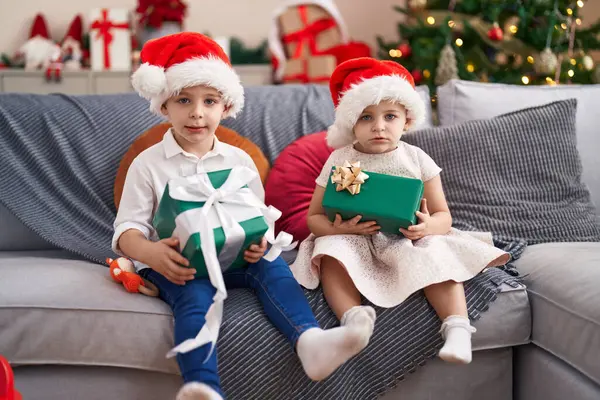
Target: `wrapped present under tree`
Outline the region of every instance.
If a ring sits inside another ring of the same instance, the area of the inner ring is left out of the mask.
[[[287,65],[291,60],[312,58],[318,56],[333,56],[335,60],[335,66],[351,58],[370,56],[372,50],[364,43],[351,41],[344,21],[339,11],[332,0],[308,0],[300,4],[294,0],[284,0],[282,5],[274,12],[274,17],[268,40],[269,49],[274,70],[274,82],[301,82],[305,83],[322,82],[321,78],[315,81],[310,79],[301,81],[286,79],[289,72]],[[298,69],[296,65],[291,69]]]
[[[331,75],[336,67],[336,60],[334,56],[328,55],[321,56],[312,56],[288,60],[285,67],[284,82],[289,83],[328,83]]]

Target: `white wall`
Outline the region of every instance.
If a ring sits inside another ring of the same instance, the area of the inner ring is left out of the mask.
[[[42,12],[46,17],[52,37],[56,40],[61,40],[70,22],[77,13],[82,14],[86,23],[89,10],[96,7],[122,7],[134,10],[137,0],[0,0],[0,52],[13,53],[28,36],[32,21],[37,12]],[[239,36],[248,45],[254,46],[265,39],[272,20],[271,13],[284,0],[188,0],[189,12],[185,24],[185,29],[203,32],[207,31],[216,36]],[[354,39],[368,43],[376,53],[377,47],[375,37],[379,34],[388,39],[398,39],[397,24],[402,18],[401,14],[393,10],[394,5],[404,4],[406,0],[335,0]],[[590,24],[600,18],[600,0],[587,0],[584,9],[583,17],[586,24]],[[596,58],[600,61],[600,53]]]
[[[90,9],[98,7],[135,9],[137,0],[0,0],[0,52],[12,53],[28,38],[33,19],[39,11],[45,15],[53,40],[62,40],[70,22],[77,13],[81,13],[85,24],[89,23],[88,14]],[[283,0],[188,0],[188,15],[185,21],[185,29],[202,32],[209,32],[215,36],[238,36],[249,46],[257,45],[266,38],[271,23],[273,11]],[[397,38],[396,24],[402,16],[392,9],[393,5],[403,4],[405,0],[337,0],[336,3],[342,14],[354,39],[367,42],[374,49],[374,56],[377,49],[375,36],[379,34],[389,38]]]

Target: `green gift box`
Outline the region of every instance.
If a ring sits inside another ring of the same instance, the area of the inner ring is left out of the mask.
[[[400,234],[399,229],[406,228],[417,223],[416,213],[419,209],[424,189],[424,183],[418,179],[402,177],[363,171],[368,177],[360,186],[360,190],[357,194],[353,194],[347,189],[337,191],[338,184],[332,182],[331,176],[326,187],[322,204],[329,220],[334,221],[336,214],[340,214],[343,220],[350,219],[358,215],[362,216],[361,222],[376,221],[381,228],[381,232]],[[331,172],[335,172],[335,166]]]
[[[198,223],[204,219],[213,229],[214,243],[222,271],[243,268],[248,264],[244,259],[244,252],[251,244],[259,244],[268,229],[268,225],[260,210],[252,205],[232,204],[225,202],[218,204],[243,228],[243,234],[237,229],[237,235],[231,235],[226,247],[226,232],[220,224],[215,205],[211,207],[208,216],[203,218],[200,214],[207,201],[199,201],[185,200],[174,198],[172,190],[176,181],[179,186],[188,178],[181,178],[170,182],[166,187],[153,220],[153,224],[160,239],[176,236],[188,237],[186,243],[181,243],[183,256],[190,261],[190,267],[197,269],[196,278],[208,278],[208,273],[203,252],[201,248],[201,237]],[[231,170],[221,170],[206,174],[212,185],[215,189],[221,188],[230,176]],[[195,177],[191,177],[187,185],[193,185]],[[179,220],[181,226],[177,227]],[[232,253],[232,248],[237,250]]]

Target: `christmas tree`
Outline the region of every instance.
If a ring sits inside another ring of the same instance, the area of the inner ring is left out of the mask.
[[[600,83],[600,69],[589,55],[588,51],[600,49],[600,21],[584,29],[580,15],[586,2],[582,0],[407,0],[407,8],[395,7],[397,11],[405,15],[405,20],[398,25],[400,41],[388,42],[378,36],[379,57],[399,62],[410,70],[417,84],[427,84],[433,94],[436,87],[453,78],[475,81],[515,84],[559,84],[576,83],[581,84]]]

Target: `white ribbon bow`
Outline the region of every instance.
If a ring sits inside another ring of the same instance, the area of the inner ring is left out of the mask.
[[[227,268],[234,262],[242,248],[246,234],[238,221],[242,214],[251,217],[264,216],[268,227],[265,237],[271,245],[270,251],[263,258],[271,263],[284,251],[289,251],[296,247],[297,242],[292,243],[293,238],[289,233],[281,232],[275,237],[275,221],[280,218],[281,212],[272,206],[267,207],[246,185],[259,176],[256,172],[246,166],[235,166],[231,171],[225,183],[218,189],[213,188],[207,173],[203,173],[181,178],[172,179],[169,183],[169,195],[174,199],[184,201],[206,202],[203,207],[186,211],[178,215],[175,220],[176,227],[172,235],[179,239],[180,252],[184,248],[190,236],[196,232],[200,234],[201,249],[210,281],[216,290],[213,301],[206,314],[206,322],[195,338],[188,339],[172,349],[167,354],[168,359],[179,353],[186,353],[211,342],[211,348],[205,361],[210,357],[216,344],[223,315],[223,302],[228,297],[222,273],[222,267]],[[213,225],[210,219],[213,208],[225,235],[225,243],[218,256],[214,238]]]

